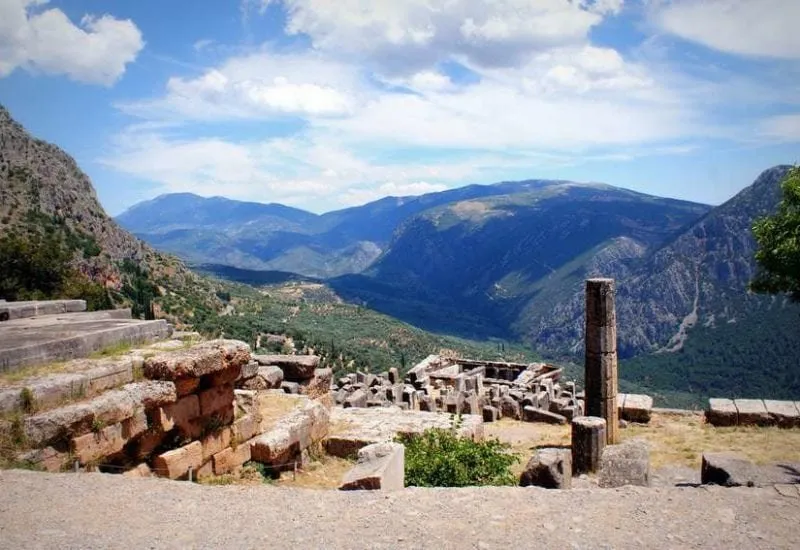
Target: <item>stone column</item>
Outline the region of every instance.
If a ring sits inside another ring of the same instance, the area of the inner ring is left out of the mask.
[[[610,445],[618,443],[619,420],[617,403],[618,381],[616,322],[614,299],[615,291],[613,279],[587,279],[586,284],[585,362],[585,415],[604,418],[606,422],[606,443]]]
[[[571,423],[572,432],[571,437],[572,469],[575,475],[594,472],[598,470],[602,453],[605,446],[607,433],[606,422],[603,418],[586,416],[574,418]]]

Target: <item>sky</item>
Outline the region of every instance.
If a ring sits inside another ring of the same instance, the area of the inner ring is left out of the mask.
[[[606,183],[653,194],[713,204],[723,203],[770,166],[800,162],[800,0],[135,0],[0,0],[0,101],[30,132],[67,150],[91,178],[106,210],[114,216],[137,202],[175,191],[283,204],[323,213],[388,196],[416,195],[470,184],[529,179],[559,179]]]

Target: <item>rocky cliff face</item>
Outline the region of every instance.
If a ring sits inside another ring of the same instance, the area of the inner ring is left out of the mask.
[[[606,276],[617,278],[617,301],[620,347],[622,356],[654,351],[667,352],[680,350],[691,335],[691,328],[700,324],[709,328],[720,323],[732,323],[770,298],[749,293],[747,287],[755,272],[755,244],[751,231],[754,219],[774,211],[780,199],[780,183],[788,169],[785,165],[764,171],[753,184],[722,205],[714,209],[666,244],[650,253],[643,262],[631,269],[627,267],[623,258],[611,258],[587,264],[583,277]],[[525,324],[529,324],[527,335],[541,350],[580,350],[583,333],[583,288],[577,280],[570,292],[550,311],[541,311],[535,299],[527,304],[517,328],[522,331]]]
[[[56,146],[34,138],[0,105],[0,230],[5,234],[24,234],[28,232],[58,232],[71,236],[67,244],[74,247],[73,263],[86,277],[105,286],[119,304],[127,301],[122,291],[129,276],[122,267],[126,261],[139,270],[166,295],[172,293],[176,302],[196,302],[213,308],[217,303],[208,284],[187,269],[177,259],[157,252],[123,229],[103,211],[89,178],[83,173],[72,158]]]

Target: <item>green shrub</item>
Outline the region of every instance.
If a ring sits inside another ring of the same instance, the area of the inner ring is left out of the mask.
[[[518,457],[509,452],[509,446],[496,439],[479,441],[458,437],[452,430],[440,429],[430,429],[420,434],[406,434],[398,437],[397,441],[405,445],[405,486],[436,487],[455,487],[497,485],[515,485],[517,480],[510,470],[510,466],[518,461]]]

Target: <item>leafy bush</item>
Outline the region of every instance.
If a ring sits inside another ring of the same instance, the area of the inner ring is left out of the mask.
[[[496,439],[477,441],[458,437],[453,430],[439,429],[430,429],[420,434],[406,434],[398,437],[397,441],[405,445],[405,486],[436,487],[455,487],[497,485],[516,485],[516,479],[509,468],[520,459],[509,452],[509,446]]]

